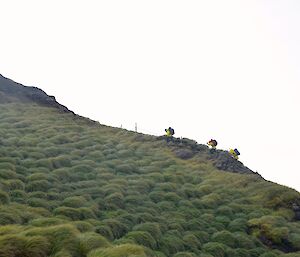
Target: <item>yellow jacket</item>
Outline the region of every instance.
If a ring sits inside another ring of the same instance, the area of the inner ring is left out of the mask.
[[[172,135],[171,136],[171,131],[168,129],[167,128],[166,135],[167,137],[171,137]]]
[[[235,151],[233,150],[235,149],[230,149],[229,152],[234,158],[238,160],[239,158]]]

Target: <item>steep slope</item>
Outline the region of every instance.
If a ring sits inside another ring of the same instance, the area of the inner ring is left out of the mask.
[[[221,151],[211,154],[207,147],[188,139],[178,140],[167,143],[163,137],[150,136],[101,125],[76,115],[37,88],[28,88],[0,76],[0,257],[30,256],[35,257],[45,256],[60,257],[76,256],[80,257],[125,256],[174,256],[178,257],[195,256],[210,257],[243,256],[300,256],[300,229],[299,214],[300,194],[294,190],[266,181],[260,176],[233,159],[226,152]]]

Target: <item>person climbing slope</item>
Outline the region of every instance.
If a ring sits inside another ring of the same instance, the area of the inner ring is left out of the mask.
[[[207,145],[211,148],[210,151],[211,152],[212,152],[216,151],[216,147],[218,143],[217,142],[215,139],[211,139],[211,140],[207,142]]]
[[[235,148],[236,149],[230,149],[229,152],[233,158],[234,157],[237,161],[239,158],[240,152]]]
[[[165,129],[167,140],[168,143],[171,139],[172,141],[172,137],[175,133],[174,129],[170,127],[167,129]]]

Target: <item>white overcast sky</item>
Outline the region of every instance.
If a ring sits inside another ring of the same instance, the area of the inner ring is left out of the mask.
[[[300,120],[300,0],[202,0],[192,1],[138,0],[87,0],[83,1],[57,0],[45,1],[35,0],[0,0],[0,73],[22,84],[40,87],[49,94],[56,96],[58,101],[79,114],[99,121],[103,124],[134,130],[134,123],[138,123],[138,131],[149,134],[160,135],[164,133],[164,128],[171,126],[175,129],[176,135],[193,139],[200,143],[205,143],[211,138],[217,139],[221,149],[238,148],[241,153],[240,161],[269,180],[300,190]]]

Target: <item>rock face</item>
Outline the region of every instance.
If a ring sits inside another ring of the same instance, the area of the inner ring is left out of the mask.
[[[196,154],[192,153],[194,152],[188,149],[179,149],[175,151],[175,155],[179,158],[186,160],[191,158]]]
[[[300,221],[300,205],[296,204],[298,203],[293,203],[293,210],[295,214],[295,220]]]
[[[21,84],[15,82],[9,79],[4,77],[0,74],[0,103],[6,103],[15,101],[17,99],[25,102],[28,101],[34,102],[41,105],[51,107],[58,109],[63,112],[68,112],[75,114],[66,107],[62,105],[57,102],[54,96],[49,96],[42,90],[36,87],[28,87]]]
[[[240,173],[255,173],[247,167],[242,164],[244,163],[242,163],[231,156],[228,152],[221,150],[216,150],[215,152],[211,153],[210,159],[212,160],[215,167],[221,170],[229,171],[227,170],[229,170],[233,172]]]
[[[176,157],[186,160],[187,159],[195,158],[199,157],[204,160],[210,160],[216,168],[222,171],[226,171],[234,173],[249,174],[254,174],[261,177],[261,175],[253,171],[247,167],[243,165],[243,163],[237,160],[230,155],[227,151],[219,150],[211,151],[207,146],[202,144],[198,144],[196,141],[185,138],[177,138],[173,137],[172,139],[168,139],[164,136],[156,138],[159,140],[166,140],[169,146],[170,146]]]

